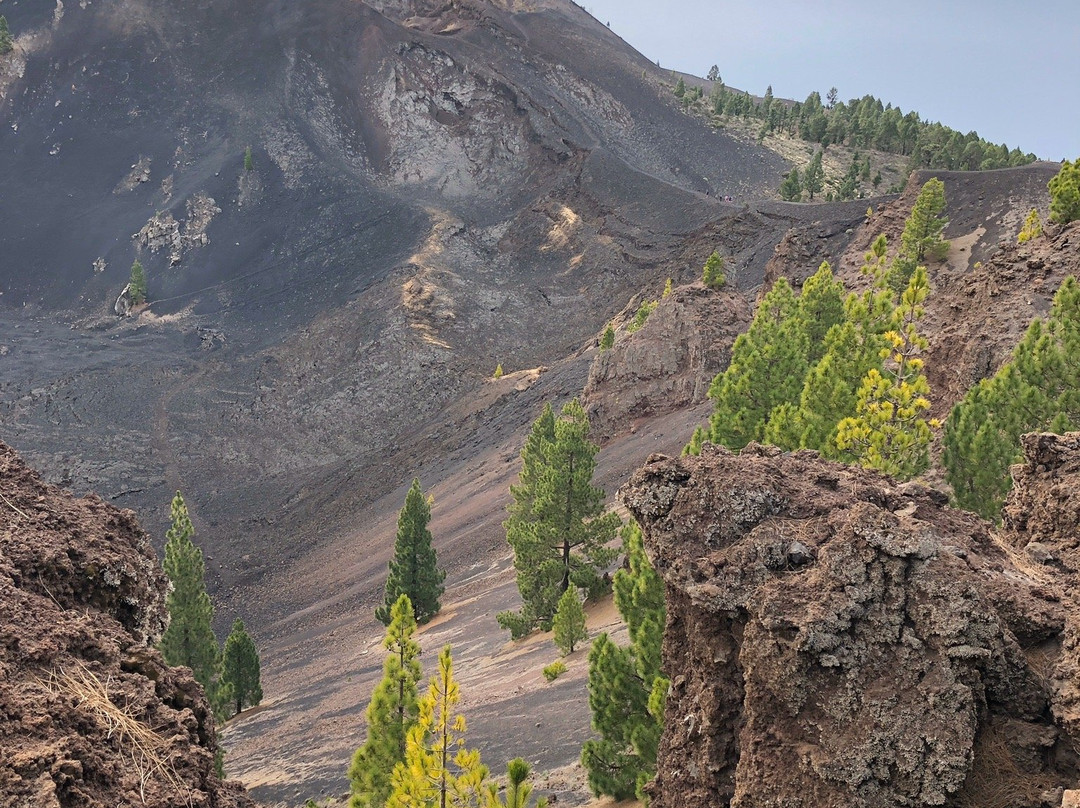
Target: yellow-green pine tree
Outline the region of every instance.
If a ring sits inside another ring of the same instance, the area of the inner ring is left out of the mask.
[[[855,415],[844,419],[838,424],[836,441],[839,451],[849,453],[862,465],[882,471],[902,480],[911,479],[929,466],[929,447],[935,422],[926,420],[923,415],[930,408],[928,383],[922,371],[923,361],[920,356],[928,342],[917,332],[917,324],[924,312],[922,306],[929,289],[926,268],[919,265],[914,272],[897,309],[898,327],[885,335],[889,342],[883,370],[871,369],[863,380],[858,393]]]
[[[481,763],[479,752],[465,748],[466,721],[463,715],[453,713],[460,700],[460,689],[453,677],[453,664],[450,646],[446,645],[439,655],[438,669],[430,682],[427,694],[420,699],[418,722],[408,730],[404,760],[395,767],[392,777],[392,789],[387,805],[393,808],[487,808],[491,794],[487,782],[488,768]]]

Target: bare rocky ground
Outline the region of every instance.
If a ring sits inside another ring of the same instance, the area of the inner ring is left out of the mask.
[[[661,73],[576,6],[556,0],[532,3],[318,2],[269,8],[255,17],[235,2],[120,0],[61,6],[38,0],[4,8],[18,43],[0,82],[0,243],[0,417],[5,437],[55,481],[135,509],[160,544],[172,491],[183,489],[208,555],[220,632],[241,615],[263,646],[268,705],[228,725],[229,772],[249,780],[258,799],[296,804],[309,796],[341,794],[349,755],[362,738],[362,712],[379,667],[375,619],[398,507],[414,474],[436,495],[433,530],[448,577],[447,614],[423,638],[430,657],[446,639],[454,643],[473,740],[494,770],[518,753],[552,768],[571,764],[588,724],[581,657],[554,686],[538,677],[555,650],[541,639],[510,649],[492,619],[514,596],[500,524],[523,433],[547,400],[557,405],[582,392],[604,443],[599,476],[610,493],[654,450],[675,454],[709,410],[702,396],[763,283],[779,274],[803,278],[828,258],[853,287],[862,253],[878,231],[896,238],[917,185],[900,197],[850,203],[808,206],[756,201],[776,188],[787,166],[775,154],[698,122],[674,107]],[[1033,313],[1044,311],[1060,278],[1080,267],[1075,226],[1022,249],[1012,245],[1026,210],[1047,205],[1045,183],[1057,167],[1040,165],[1010,171],[946,176],[954,254],[935,268],[928,317],[937,412],[1001,362]],[[642,299],[657,299],[668,276],[677,286],[640,331],[600,358],[594,344],[606,321],[626,322]],[[152,305],[123,320],[110,312],[136,254],[148,268]],[[729,258],[730,291],[718,297],[691,283],[714,248]],[[584,799],[571,774],[551,787],[567,801]],[[597,605],[597,629],[613,618]],[[255,171],[243,171],[249,145]]]

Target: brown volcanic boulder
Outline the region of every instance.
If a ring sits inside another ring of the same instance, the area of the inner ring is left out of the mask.
[[[1053,580],[1016,565],[978,517],[946,507],[944,495],[914,484],[900,485],[876,473],[823,461],[813,452],[787,453],[751,445],[739,455],[708,446],[699,458],[652,457],[620,494],[645,530],[647,549],[666,582],[668,609],[663,658],[672,681],[653,792],[653,808],[699,805],[751,807],[990,805],[1013,806],[1060,805],[1062,790],[1075,782],[1076,738],[1055,724],[1048,670],[1060,652],[1068,608]]]
[[[132,806],[229,808],[254,805],[238,784],[225,784],[214,775],[214,721],[202,690],[186,668],[168,668],[150,644],[158,640],[164,626],[166,582],[145,535],[130,511],[120,511],[94,497],[76,498],[43,483],[6,445],[0,443],[0,804],[16,806]]]

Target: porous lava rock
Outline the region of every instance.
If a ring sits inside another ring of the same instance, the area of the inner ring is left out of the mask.
[[[45,483],[8,447],[0,442],[0,803],[6,806],[62,807],[139,806],[202,808],[240,808],[254,805],[239,784],[222,782],[214,773],[215,738],[213,718],[201,687],[186,668],[169,668],[153,646],[164,628],[166,582],[144,533],[130,511],[118,510],[94,496],[75,498]]]
[[[948,506],[944,494],[917,484],[899,484],[875,472],[826,462],[810,451],[786,453],[752,444],[738,454],[707,445],[699,458],[652,456],[621,491],[621,499],[644,528],[647,551],[665,580],[668,613],[663,652],[665,668],[672,680],[651,803],[656,808],[692,805],[730,805],[739,808],[845,806],[1058,806],[1076,777],[1075,729],[1060,716],[1053,672],[1076,667],[1077,643],[1070,639],[1071,604],[1061,590],[1074,581],[1030,564],[991,534],[989,523]]]

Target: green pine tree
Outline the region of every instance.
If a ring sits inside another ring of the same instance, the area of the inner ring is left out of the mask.
[[[586,623],[586,617],[579,597],[574,587],[569,587],[559,599],[553,622],[554,641],[556,645],[564,655],[572,654],[576,645],[587,638]]]
[[[798,300],[798,316],[802,322],[807,341],[807,361],[811,364],[816,363],[824,354],[826,336],[830,329],[844,320],[846,291],[842,282],[834,278],[830,264],[826,261],[819,266],[818,270],[803,283],[802,290]]]
[[[805,330],[799,316],[798,303],[787,280],[781,277],[759,304],[749,330],[735,339],[729,367],[712,381],[708,394],[716,402],[711,421],[711,442],[739,450],[752,440],[761,440],[769,414],[780,404],[797,400],[807,368],[808,345]]]
[[[917,267],[929,260],[942,260],[949,250],[949,242],[942,238],[942,233],[948,222],[941,216],[946,206],[944,183],[936,178],[932,178],[923,185],[903,230],[900,249],[891,271],[890,285],[897,290],[904,290]]]
[[[404,760],[396,765],[392,774],[392,790],[386,804],[392,808],[487,808],[492,793],[487,783],[488,768],[481,763],[479,752],[465,747],[466,722],[462,714],[453,715],[460,700],[460,688],[453,676],[453,665],[450,646],[446,645],[439,656],[438,670],[431,680],[427,694],[419,700],[417,722],[408,730]]]
[[[354,754],[348,773],[351,793],[349,808],[382,808],[388,801],[391,790],[391,777],[396,765],[405,760],[407,734],[418,720],[418,685],[422,676],[419,658],[422,650],[413,637],[417,628],[412,605],[407,595],[402,594],[391,608],[391,619],[383,643],[387,653],[383,667],[384,675],[375,688],[366,711],[367,738]]]
[[[803,175],[803,186],[808,193],[809,197],[809,201],[813,201],[815,193],[819,192],[823,189],[825,176],[822,159],[822,152],[819,150],[814,154],[806,168]]]
[[[835,441],[838,422],[855,414],[857,395],[863,379],[871,369],[882,369],[881,353],[887,346],[884,334],[894,327],[892,294],[886,286],[886,262],[887,244],[884,236],[879,236],[866,254],[862,273],[873,278],[872,286],[860,295],[848,294],[842,303],[843,315],[836,320],[836,298],[843,296],[843,286],[839,281],[833,282],[826,264],[820,269],[812,288],[805,284],[799,307],[807,330],[817,342],[823,325],[831,323],[822,341],[822,353],[806,374],[798,402],[784,402],[773,410],[764,431],[764,440],[785,449],[812,448],[831,458],[841,459]]]
[[[695,428],[690,441],[683,449],[681,454],[684,456],[700,456],[702,446],[708,439],[708,434],[704,427],[699,425]]]
[[[1042,222],[1037,209],[1032,208],[1025,220],[1017,238],[1019,244],[1025,243],[1042,235],[1043,230],[1042,226]]]
[[[780,187],[779,192],[782,199],[789,202],[796,202],[800,201],[802,194],[802,182],[799,169],[797,167],[793,167]]]
[[[589,420],[576,398],[564,407],[556,420],[548,406],[533,427],[522,453],[522,470],[518,486],[511,486],[510,518],[506,521],[507,539],[513,549],[518,588],[524,605],[520,613],[504,612],[497,615],[501,626],[510,630],[516,639],[537,625],[550,630],[560,596],[573,584],[593,594],[601,589],[600,571],[615,555],[606,545],[614,537],[620,519],[613,513],[603,513],[605,491],[591,484],[598,447],[588,440]]]
[[[261,701],[263,696],[260,678],[260,661],[257,649],[251,637],[246,631],[242,620],[236,619],[225,642],[221,663],[221,685],[227,697],[235,707],[235,711],[238,715],[245,706],[257,706]]]
[[[680,99],[684,98],[686,91],[686,86],[684,80],[680,77],[677,82],[675,86],[673,91],[675,96]]]
[[[5,16],[0,15],[0,55],[6,54],[13,50],[13,40],[9,30],[8,23]]]
[[[589,697],[593,730],[601,737],[585,742],[580,760],[587,771],[590,788],[597,795],[609,795],[619,800],[643,796],[643,788],[655,775],[657,749],[663,725],[663,711],[669,682],[661,673],[661,650],[665,620],[664,589],[662,580],[649,563],[644,551],[640,528],[633,522],[625,527],[622,534],[629,567],[616,572],[614,582],[615,603],[628,627],[631,643],[626,649],[615,645],[606,633],[596,638],[589,655]]]
[[[608,323],[602,335],[599,345],[600,350],[603,351],[609,350],[613,347],[615,339],[615,333],[614,328],[611,323]]]
[[[989,519],[998,519],[1002,502],[1011,486],[1008,467],[1020,458],[1019,437],[1026,432],[1039,430],[1066,431],[1080,426],[1080,366],[1075,359],[1080,353],[1080,287],[1075,278],[1069,276],[1058,290],[1048,320],[1033,320],[1009,361],[991,378],[981,380],[950,412],[945,428],[943,461],[956,505],[972,510]]]
[[[1080,158],[1071,162],[1065,161],[1057,175],[1049,181],[1048,187],[1051,195],[1050,217],[1052,221],[1061,224],[1066,224],[1080,218]]]
[[[389,565],[389,575],[385,586],[384,603],[376,609],[376,617],[386,625],[390,623],[392,606],[403,593],[409,596],[418,623],[425,624],[440,611],[440,598],[444,591],[445,572],[438,568],[436,552],[432,544],[432,536],[427,527],[431,517],[430,504],[422,492],[419,479],[414,478],[399,514],[394,556]]]
[[[167,665],[190,667],[195,678],[205,688],[212,699],[219,658],[219,646],[212,628],[213,608],[205,587],[205,566],[202,552],[192,542],[194,531],[185,502],[178,490],[171,504],[171,526],[167,532],[163,567],[171,585],[166,601],[170,621],[160,643],[160,648]]]
[[[836,445],[841,452],[849,452],[864,466],[882,471],[898,479],[907,480],[925,471],[929,464],[929,447],[936,422],[922,416],[930,408],[928,383],[922,372],[923,362],[920,355],[928,343],[917,331],[917,324],[924,312],[922,306],[929,289],[926,268],[921,266],[916,269],[896,311],[897,329],[886,334],[891,348],[883,370],[871,369],[864,379],[857,395],[856,414],[841,421],[837,426]]]
[[[144,269],[140,261],[136,259],[133,264],[130,271],[129,286],[128,291],[133,305],[139,305],[146,302],[147,296],[147,283]]]
[[[724,272],[724,260],[718,253],[714,251],[707,260],[703,268],[703,282],[708,288],[720,290],[726,285],[726,276]]]
[[[498,793],[498,785],[494,783],[489,786],[489,799],[488,808],[528,808],[529,800],[533,789],[531,784],[526,781],[530,772],[530,765],[523,758],[515,758],[507,763],[507,785],[504,796],[500,797]],[[536,804],[536,808],[546,808],[548,802],[546,798],[540,798]]]

